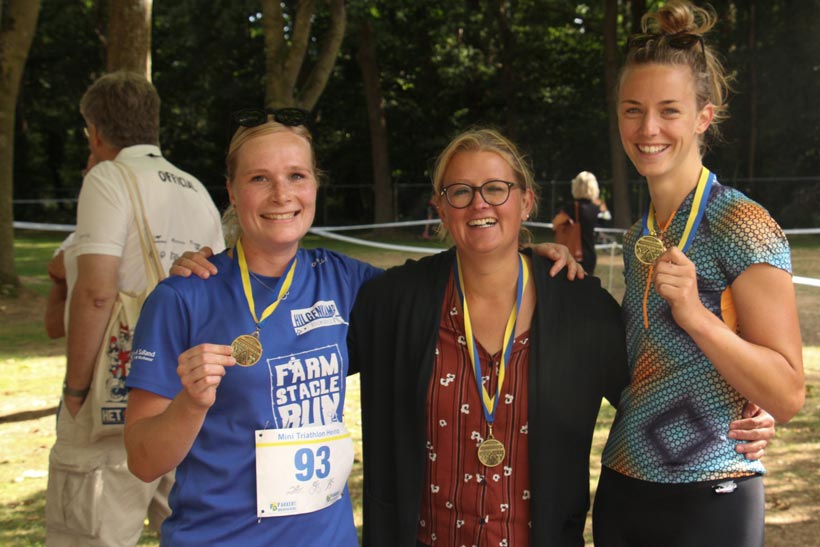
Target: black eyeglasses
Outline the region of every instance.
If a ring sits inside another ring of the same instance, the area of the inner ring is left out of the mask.
[[[487,204],[494,206],[499,206],[504,204],[508,199],[512,188],[518,186],[514,183],[501,180],[489,180],[478,186],[474,186],[463,183],[455,183],[442,188],[439,194],[445,196],[448,203],[453,207],[457,209],[462,209],[468,207],[473,201],[476,192],[478,192]]]
[[[307,125],[310,120],[310,113],[304,109],[293,107],[285,107],[287,108],[273,109],[249,108],[240,110],[231,114],[231,121],[238,126],[249,127],[255,127],[266,123],[271,116],[275,121],[284,125],[294,127],[294,126]]]
[[[655,33],[637,34],[629,36],[627,43],[627,51],[644,47],[652,40],[664,41],[671,48],[685,50],[690,49],[700,44],[701,51],[705,57],[705,44],[704,39],[701,35],[684,32],[672,34]]]

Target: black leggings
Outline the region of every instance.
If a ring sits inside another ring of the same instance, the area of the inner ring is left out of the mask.
[[[593,513],[593,533],[595,547],[764,547],[764,492],[762,475],[732,479],[736,488],[732,492],[716,493],[717,484],[726,483],[729,479],[685,484],[669,484],[648,482],[627,477],[603,466],[595,498]]]

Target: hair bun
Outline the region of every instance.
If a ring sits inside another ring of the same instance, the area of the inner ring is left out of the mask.
[[[713,28],[717,21],[717,17],[713,9],[708,9],[697,7],[687,0],[672,0],[656,11],[647,13],[642,18],[642,28],[647,32],[669,35],[679,34],[685,32],[697,35],[703,35]]]

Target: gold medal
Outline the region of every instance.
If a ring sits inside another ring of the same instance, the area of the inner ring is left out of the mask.
[[[231,344],[233,355],[239,366],[248,367],[255,365],[262,356],[263,348],[259,338],[259,333],[263,323],[275,310],[287,293],[291,285],[296,267],[297,261],[295,255],[284,279],[280,282],[281,286],[276,300],[263,311],[261,318],[257,318],[248,268],[240,237],[236,244],[236,253],[244,292],[251,316],[256,324],[256,331],[252,334],[239,335]]]
[[[636,258],[644,264],[650,265],[666,251],[665,247],[661,239],[653,235],[644,235],[637,240],[634,251]]]
[[[236,360],[238,365],[245,367],[249,367],[255,365],[259,360],[263,352],[263,348],[257,336],[245,334],[237,337],[231,344],[233,352],[232,355]]]
[[[494,467],[499,465],[504,459],[506,450],[503,444],[492,436],[491,431],[488,438],[479,445],[477,451],[478,458],[481,464],[488,467]]]
[[[523,256],[519,255],[519,272],[516,302],[509,315],[505,329],[504,338],[500,361],[498,365],[498,380],[496,386],[495,394],[491,397],[483,385],[479,352],[473,335],[467,299],[462,287],[464,286],[459,257],[456,253],[455,270],[456,276],[456,287],[462,302],[465,336],[468,341],[467,347],[484,413],[488,428],[488,437],[477,446],[477,454],[479,462],[486,467],[496,467],[504,460],[506,451],[503,443],[493,438],[493,424],[504,381],[506,366],[512,354],[516,321],[523,298],[525,288],[529,278],[529,268]]]

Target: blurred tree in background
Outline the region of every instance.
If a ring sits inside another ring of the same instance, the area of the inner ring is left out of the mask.
[[[20,283],[14,266],[12,189],[13,177],[12,165],[15,152],[15,134],[18,126],[17,109],[21,79],[32,41],[41,5],[39,0],[2,0],[0,4],[0,295],[16,295]]]

